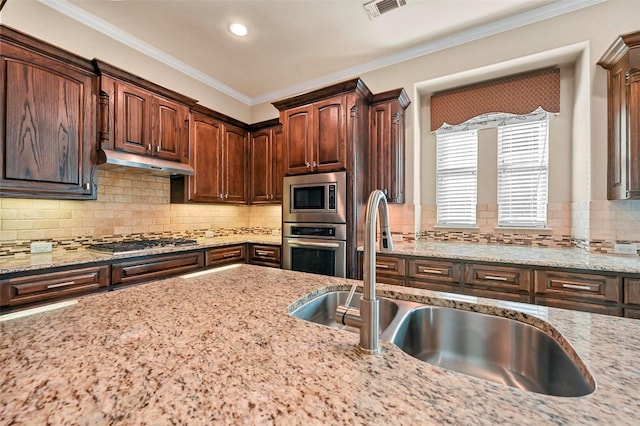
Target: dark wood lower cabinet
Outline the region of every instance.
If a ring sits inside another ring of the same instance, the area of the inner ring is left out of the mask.
[[[151,280],[160,279],[179,274],[195,271],[204,267],[204,255],[203,251],[190,252],[175,254],[152,256],[137,259],[118,262],[112,263],[111,285],[115,286],[133,284]]]
[[[222,266],[234,263],[246,263],[246,244],[239,244],[235,245],[206,249],[206,259],[205,264],[207,268]]]
[[[108,288],[110,280],[109,273],[110,265],[99,265],[62,269],[53,269],[44,271],[34,275],[16,276],[0,280],[0,307],[10,307],[65,298]]]
[[[613,272],[606,272],[544,268],[524,265],[486,262],[481,263],[464,260],[437,258],[426,258],[397,254],[384,253],[376,256],[376,283],[404,286],[436,291],[463,294],[473,296],[541,305],[632,318],[640,318],[640,274],[621,274]],[[361,266],[363,253],[358,251]]]
[[[248,259],[250,264],[279,268],[281,267],[281,246],[267,245],[249,244],[249,257]]]

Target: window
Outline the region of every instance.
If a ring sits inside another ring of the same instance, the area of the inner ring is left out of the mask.
[[[459,131],[451,133],[437,134],[437,185],[436,189],[437,219],[438,226],[465,226],[470,227],[476,225],[477,183],[477,130]]]
[[[548,118],[545,113],[544,119],[540,121],[528,122],[498,127],[498,226],[513,227],[546,227],[547,213],[548,179]]]

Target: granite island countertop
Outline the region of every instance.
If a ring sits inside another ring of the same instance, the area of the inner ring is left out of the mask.
[[[113,254],[97,252],[84,248],[73,250],[57,249],[50,253],[44,253],[25,255],[4,256],[0,257],[0,274],[23,272],[56,267],[77,265],[124,259],[141,256],[145,256],[211,248],[234,244],[252,243],[259,244],[281,245],[283,237],[279,236],[253,234],[239,234],[235,235],[197,239],[197,245],[189,245],[177,247],[165,247],[150,249],[136,253]]]
[[[506,315],[513,309],[526,313],[516,314],[530,322],[551,325],[570,343],[597,381],[596,392],[581,398],[560,398],[531,393],[435,367],[412,358],[393,345],[383,343],[381,356],[365,356],[356,352],[357,335],[292,318],[289,312],[316,293],[347,288],[356,281],[248,265],[239,266],[189,278],[178,277],[82,298],[74,305],[22,318],[0,321],[0,424],[296,424],[608,424],[637,424],[640,407],[640,321],[580,312],[381,285],[378,294]]]

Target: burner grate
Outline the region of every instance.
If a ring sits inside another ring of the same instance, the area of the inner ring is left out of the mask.
[[[157,248],[170,247],[178,247],[192,245],[197,245],[197,241],[193,239],[181,238],[162,238],[158,239],[128,240],[117,242],[90,244],[89,249],[91,250],[108,253],[117,253],[134,252]]]

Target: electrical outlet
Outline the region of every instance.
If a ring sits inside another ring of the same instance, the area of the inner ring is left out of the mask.
[[[273,235],[271,236],[276,236],[280,235],[280,230],[278,229],[272,229],[271,234]]]
[[[617,254],[624,254],[637,255],[637,245],[635,244],[614,244],[614,253]]]
[[[210,238],[214,237],[214,232],[209,230],[207,231],[205,231],[205,236],[206,238]]]
[[[52,243],[50,242],[32,242],[30,246],[30,251],[32,254],[35,253],[48,253],[52,252]]]
[[[402,242],[403,240],[403,235],[401,234],[393,234],[392,232],[392,237],[394,242]]]

